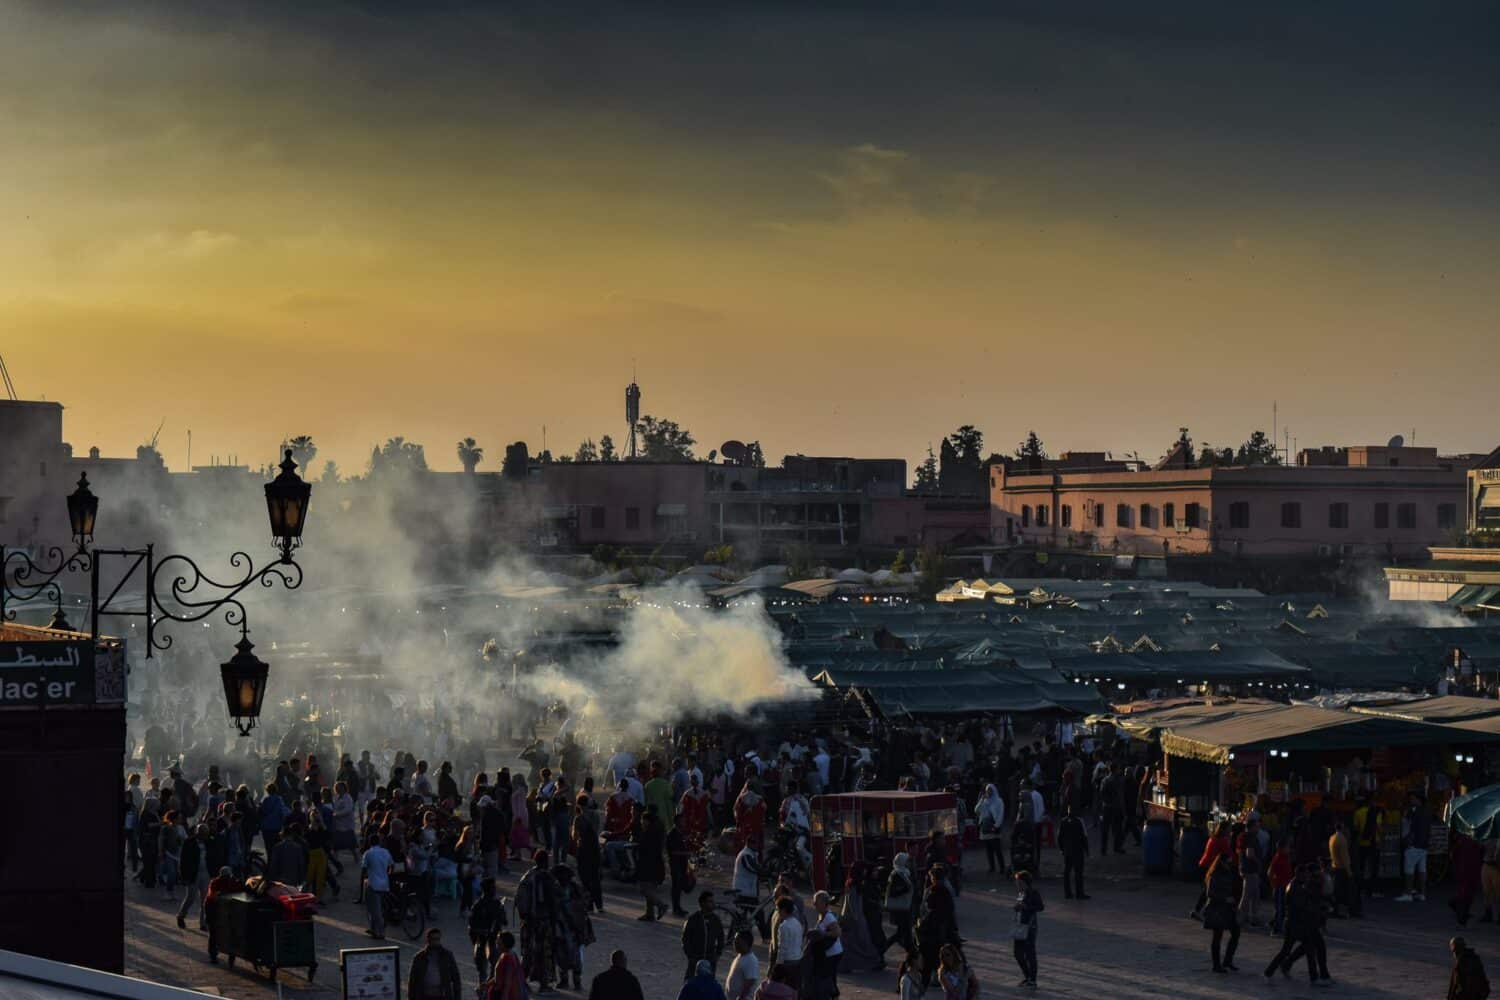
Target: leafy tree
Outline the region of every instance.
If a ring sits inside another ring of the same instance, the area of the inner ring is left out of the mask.
[[[384,445],[377,446],[372,452],[369,471],[372,476],[393,475],[408,475],[426,471],[428,467],[425,458],[425,450],[422,445],[406,441],[401,435],[387,440]]]
[[[734,558],[734,550],[732,545],[725,544],[716,547],[712,547],[705,551],[703,558],[704,564],[715,565],[728,565],[732,563]]]
[[[971,425],[963,425],[946,439],[953,445],[956,460],[963,464],[978,467],[982,462],[983,433]]]
[[[1015,452],[1016,458],[1022,460],[1028,470],[1035,471],[1039,469],[1042,463],[1049,457],[1041,440],[1035,431],[1031,430],[1025,440],[1019,444]]]
[[[909,568],[905,549],[900,549],[888,569],[893,573],[900,574],[907,572]]]
[[[602,567],[613,569],[617,568],[618,564],[619,553],[613,548],[607,545],[600,544],[592,551],[592,558],[595,563]]]
[[[502,475],[509,479],[523,479],[528,475],[529,467],[529,453],[526,443],[521,440],[506,447],[505,454],[502,464]]]
[[[637,425],[637,431],[641,446],[641,455],[644,460],[660,462],[691,462],[694,458],[692,447],[696,442],[690,433],[673,421],[653,417],[648,415],[641,418]]]
[[[917,467],[915,475],[914,488],[918,493],[936,493],[939,489],[939,471],[938,462],[929,443],[926,457]]]
[[[320,484],[327,486],[337,485],[340,481],[340,477],[337,464],[332,460],[327,460],[324,465],[322,475],[320,479]]]
[[[612,437],[607,434],[602,436],[599,442],[598,460],[602,462],[613,462],[618,461],[618,457]]]
[[[553,456],[549,449],[545,449],[537,456],[537,460],[540,464],[547,465],[552,464],[554,460]]]
[[[554,459],[561,464],[573,464],[575,460],[575,456],[567,453],[562,453]]]
[[[317,453],[317,448],[311,436],[307,435],[300,435],[282,443],[282,451],[291,450],[293,459],[301,470],[308,473],[311,469],[311,465]]]
[[[795,543],[782,547],[782,561],[786,565],[789,581],[795,581],[811,578],[816,569],[813,553],[810,547],[801,543]]]
[[[1196,461],[1198,467],[1204,468],[1233,465],[1235,457],[1234,451],[1230,448],[1216,449],[1209,443],[1204,443]]]
[[[1280,460],[1275,445],[1262,430],[1256,430],[1235,454],[1235,465],[1280,465]]]
[[[748,443],[746,450],[746,466],[754,468],[764,468],[766,464],[765,458],[760,443],[756,440]]]
[[[918,588],[923,597],[931,598],[946,585],[946,558],[942,549],[930,545],[923,548],[918,552],[915,568],[918,575]]]
[[[585,439],[578,447],[573,457],[576,462],[595,462],[599,460],[599,451],[592,439]]]
[[[466,437],[457,443],[456,449],[458,458],[462,465],[465,473],[472,475],[483,458],[483,450],[472,437]]]

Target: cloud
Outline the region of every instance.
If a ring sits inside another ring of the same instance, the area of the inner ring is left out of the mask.
[[[885,206],[907,206],[911,199],[906,185],[918,162],[917,156],[904,150],[882,147],[872,143],[864,143],[844,149],[838,170],[816,174],[851,209]]]
[[[229,252],[241,245],[242,241],[238,235],[230,232],[205,229],[196,229],[185,232],[157,231],[126,239],[117,246],[117,256],[148,260],[168,260],[199,261]]]

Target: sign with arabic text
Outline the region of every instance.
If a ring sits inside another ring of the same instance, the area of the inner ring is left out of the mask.
[[[96,667],[94,651],[89,640],[72,641],[24,641],[0,642],[0,709],[33,708],[44,706],[91,705],[96,703]]]

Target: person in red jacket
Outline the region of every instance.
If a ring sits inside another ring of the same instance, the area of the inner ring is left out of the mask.
[[[1271,927],[1271,934],[1276,935],[1282,934],[1286,909],[1286,893],[1295,873],[1292,858],[1292,843],[1284,839],[1273,855],[1269,864],[1267,877],[1273,892],[1275,911]]]
[[[1207,872],[1219,856],[1232,855],[1233,849],[1230,834],[1230,824],[1226,821],[1218,824],[1206,845],[1198,862],[1198,872]],[[1201,919],[1203,908],[1207,901],[1206,883],[1191,914],[1191,919]]]

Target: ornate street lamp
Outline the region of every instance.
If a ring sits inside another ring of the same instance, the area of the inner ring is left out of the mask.
[[[91,493],[85,473],[80,479],[75,491],[66,498],[70,527],[76,547],[70,555],[60,545],[46,548],[47,563],[56,563],[52,569],[44,569],[24,550],[0,547],[0,621],[15,620],[16,610],[8,606],[11,601],[29,601],[41,595],[54,601],[54,612],[48,627],[70,630],[70,626],[62,611],[63,590],[57,579],[65,571],[89,572],[93,560],[87,548],[92,539],[99,500]]]
[[[242,736],[250,734],[260,714],[270,667],[252,653],[246,609],[240,595],[255,582],[269,588],[278,580],[288,591],[300,587],[303,571],[292,555],[300,545],[312,488],[297,475],[290,449],[280,466],[280,474],[264,487],[271,532],[279,558],[257,569],[249,555],[241,550],[230,555],[229,564],[241,576],[224,582],[210,577],[188,556],[174,553],[158,560],[152,545],[140,550],[94,550],[92,633],[97,636],[100,616],[145,618],[146,658],[172,647],[172,635],[157,632],[158,621],[199,622],[222,611],[225,622],[241,630],[236,654],[220,666],[228,710]],[[145,583],[144,610],[116,609],[112,601],[143,566]],[[121,580],[107,594],[100,596],[99,557],[109,555],[130,560]],[[92,531],[92,512],[87,525]]]
[[[236,645],[237,653],[220,666],[222,680],[229,714],[241,735],[248,736],[257,723],[264,697],[270,667],[253,654],[253,645],[243,633],[242,638]]]
[[[89,488],[86,471],[80,477],[75,491],[67,497],[67,507],[71,531],[79,552],[85,551],[93,536],[99,501]]]
[[[298,477],[292,450],[288,449],[280,466],[280,475],[264,486],[272,534],[281,553],[283,563],[290,563],[292,550],[301,545],[301,537],[311,493],[311,486]]]

